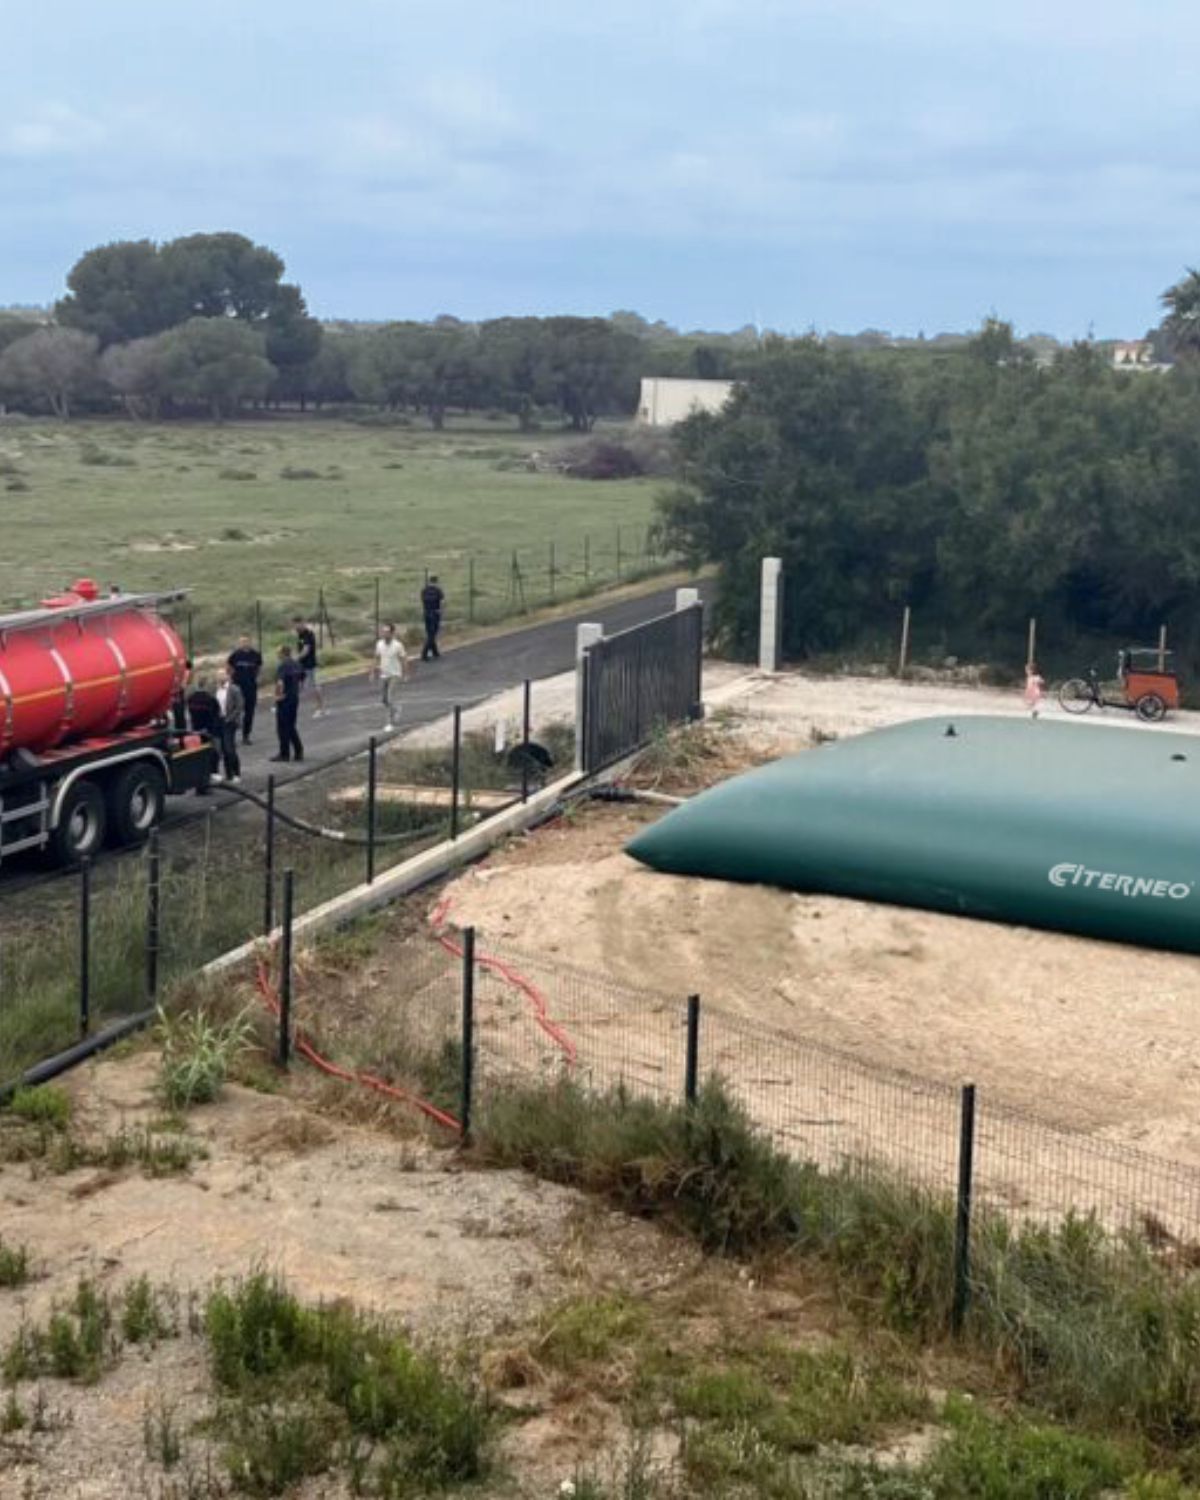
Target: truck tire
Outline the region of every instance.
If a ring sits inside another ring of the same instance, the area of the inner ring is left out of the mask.
[[[71,864],[96,855],[104,844],[107,822],[105,800],[100,787],[90,779],[80,779],[71,786],[64,796],[57,825],[52,834],[49,849],[52,861],[57,864]]]
[[[159,766],[150,761],[140,761],[124,767],[112,778],[107,789],[107,818],[110,842],[121,847],[143,843],[163,816],[167,784]]]

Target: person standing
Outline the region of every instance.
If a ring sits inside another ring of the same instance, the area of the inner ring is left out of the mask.
[[[218,746],[221,754],[224,778],[229,784],[238,784],[240,780],[240,761],[237,751],[237,735],[239,727],[243,721],[244,705],[241,691],[234,678],[232,669],[226,664],[216,690]]]
[[[1036,720],[1039,716],[1045,693],[1045,683],[1035,662],[1029,662],[1026,667],[1024,698],[1025,703],[1030,712],[1032,718]]]
[[[440,655],[437,639],[440,629],[445,596],[439,585],[437,575],[430,575],[421,593],[421,601],[424,620],[425,638],[420,660],[437,659]]]
[[[279,753],[270,759],[275,762],[303,761],[304,751],[297,727],[301,685],[304,674],[289,645],[279,647],[279,660],[275,675],[275,699],[276,729],[279,745]]]
[[[257,701],[259,677],[263,664],[262,654],[252,646],[250,636],[242,634],[237,646],[227,659],[227,665],[242,699],[243,713],[241,726],[243,743],[250,746]]]
[[[296,615],[293,619],[297,643],[295,661],[301,671],[301,686],[311,684],[316,700],[315,719],[324,715],[323,695],[319,682],[318,646],[316,633],[311,623]]]
[[[375,649],[375,658],[371,671],[372,680],[380,680],[382,685],[382,700],[387,716],[387,729],[395,728],[400,712],[400,687],[405,674],[407,655],[403,642],[396,636],[394,624],[388,623],[384,627]]]

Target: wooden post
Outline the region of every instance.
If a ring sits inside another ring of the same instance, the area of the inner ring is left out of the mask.
[[[911,623],[911,607],[907,605],[904,607],[898,669],[898,676],[904,677],[908,664]]]
[[[1033,665],[1036,661],[1036,629],[1037,623],[1035,617],[1030,617],[1028,624],[1028,639],[1026,661],[1027,666]]]

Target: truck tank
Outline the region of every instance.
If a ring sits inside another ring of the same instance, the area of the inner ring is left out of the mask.
[[[79,740],[101,737],[163,718],[186,674],[186,655],[178,634],[159,616],[156,606],[179,595],[121,595],[100,599],[93,581],[80,580],[65,594],[43,601],[41,608],[0,616],[0,758],[20,749],[38,755]]]

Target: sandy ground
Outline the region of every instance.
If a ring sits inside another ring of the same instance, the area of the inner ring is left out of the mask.
[[[280,1271],[304,1301],[340,1300],[394,1315],[415,1333],[443,1345],[509,1328],[568,1287],[581,1217],[598,1266],[680,1263],[650,1228],[612,1216],[596,1217],[577,1194],[513,1173],[464,1172],[453,1154],[316,1113],[300,1100],[228,1086],[220,1102],[191,1112],[190,1132],[208,1153],[187,1175],[149,1180],[135,1166],[116,1172],[87,1169],[49,1176],[26,1164],[0,1166],[0,1222],[6,1242],[28,1246],[36,1278],[17,1291],[0,1289],[0,1350],[6,1348],[23,1319],[43,1321],[55,1303],[68,1302],[81,1275],[115,1293],[142,1274],[177,1295],[182,1335],[148,1351],[132,1348],[95,1388],[47,1379],[17,1391],[25,1412],[44,1406],[46,1430],[0,1436],[0,1497],[24,1500],[114,1500],[184,1494],[180,1469],[165,1477],[146,1456],[144,1414],[165,1402],[185,1436],[189,1473],[203,1470],[207,1440],[192,1430],[206,1415],[211,1392],[202,1340],[186,1334],[187,1304],[222,1278],[239,1278],[260,1266]],[[154,1056],[144,1052],[126,1060],[102,1062],[71,1076],[77,1130],[92,1141],[155,1117]],[[324,1481],[296,1494],[334,1497],[350,1492]]]
[[[886,1147],[942,1175],[953,1169],[956,1098],[949,1088],[921,1090],[812,1051],[771,1059],[768,1033],[840,1049],[869,1068],[901,1069],[942,1085],[976,1082],[995,1171],[1026,1155],[1049,1200],[1061,1195],[1064,1181],[1104,1175],[1122,1202],[1149,1196],[1175,1220],[1200,1226],[1200,1175],[1156,1170],[1122,1151],[1100,1164],[1071,1136],[1050,1138],[1005,1117],[1005,1108],[1192,1167],[1200,1166],[1200,960],[904,908],[656,874],[621,853],[625,838],[659,810],[641,807],[589,811],[512,845],[458,880],[451,890],[454,920],[476,925],[494,948],[523,954],[526,967],[569,964],[581,973],[569,981],[547,967],[543,983],[584,1040],[593,1028],[595,1060],[617,1053],[646,1079],[672,1079],[678,1064],[678,1009],[691,991],[744,1026],[711,1020],[708,1058],[756,1070],[759,1113],[785,1130],[787,1112],[828,1126],[801,1132],[807,1150],[823,1139],[827,1155]],[[807,748],[818,736],[843,735],[932,713],[1022,713],[1019,695],[939,684],[796,677],[752,682],[736,692],[740,720],[732,731],[752,755]],[[1195,734],[1197,716],[1182,715],[1170,727]],[[1033,1192],[1027,1182],[1006,1194],[1019,1199]]]

